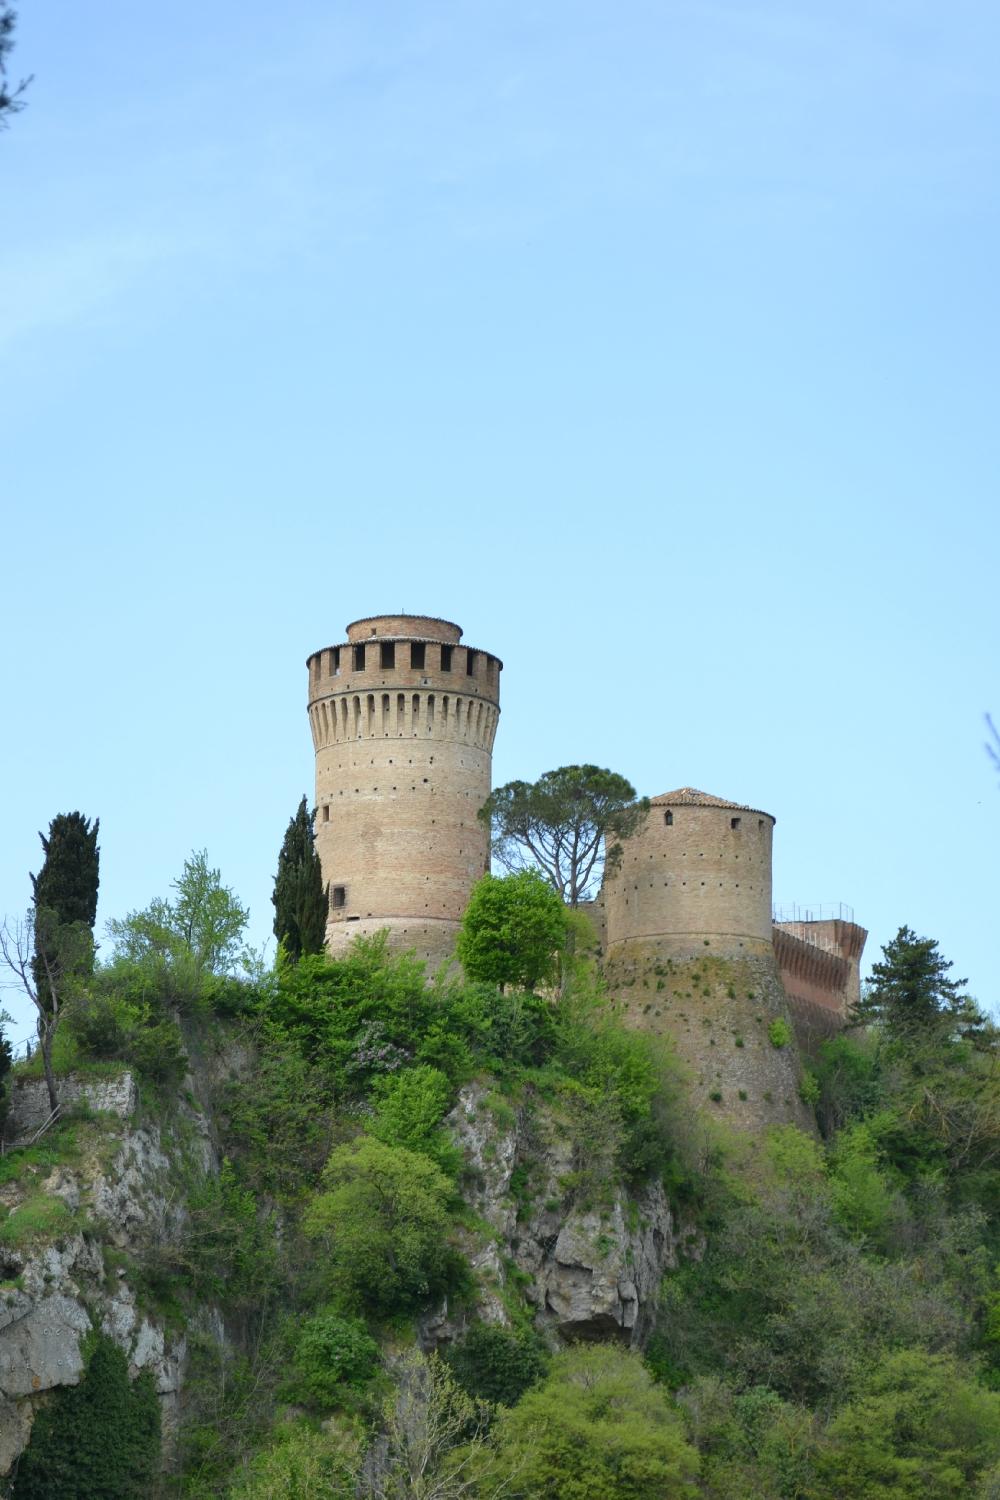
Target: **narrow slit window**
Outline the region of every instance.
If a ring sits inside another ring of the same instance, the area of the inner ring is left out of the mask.
[[[664,816],[664,822],[666,826],[672,826],[674,822],[674,816],[672,810],[666,810]]]
[[[469,649],[467,652],[467,675],[474,676],[476,667],[477,653],[473,650]]]
[[[329,804],[325,804],[322,809],[322,821],[325,823],[329,822],[330,812]]]
[[[382,642],[380,646],[380,665],[383,670],[390,670],[395,668],[395,642]]]
[[[364,643],[359,644],[355,644],[353,648],[353,665],[355,671],[364,671],[365,667],[365,656],[366,648]]]
[[[453,646],[442,644],[441,648],[441,670],[449,673],[452,669],[452,658]]]
[[[741,825],[741,819],[738,815],[730,818],[731,829],[738,830]]]
[[[425,666],[426,650],[426,645],[422,642],[412,642],[410,648],[410,665],[412,670],[424,670]]]
[[[342,909],[346,904],[346,887],[342,885],[335,885],[331,887],[330,904],[333,909]]]

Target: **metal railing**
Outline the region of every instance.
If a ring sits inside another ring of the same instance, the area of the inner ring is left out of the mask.
[[[776,907],[772,908],[772,920],[776,923],[793,923],[838,920],[854,923],[854,908],[844,903],[818,903],[798,904],[794,903],[790,906]]]

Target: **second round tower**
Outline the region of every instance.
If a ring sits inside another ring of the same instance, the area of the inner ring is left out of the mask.
[[[316,755],[316,844],[329,894],[327,948],[340,953],[354,936],[387,928],[394,947],[412,949],[433,964],[449,956],[473,884],[489,867],[489,837],[477,814],[491,792],[492,748],[498,722],[500,661],[493,653],[464,645],[459,625],[432,617],[400,615],[365,618],[347,625],[346,640],[309,656],[309,715]]]

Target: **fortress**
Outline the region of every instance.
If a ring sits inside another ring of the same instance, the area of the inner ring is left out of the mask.
[[[669,1032],[703,1094],[739,1123],[802,1118],[796,1049],[786,1045],[793,1032],[805,1050],[839,1027],[859,993],[860,959],[867,933],[842,913],[831,920],[772,921],[772,814],[687,788],[653,797],[648,818],[630,840],[589,912],[600,942],[608,991],[630,1025]],[[492,749],[499,718],[500,660],[488,650],[463,644],[461,627],[438,618],[400,614],[366,618],[349,624],[344,641],[310,655],[308,709],[316,757],[316,843],[329,896],[327,948],[337,954],[357,935],[388,928],[391,942],[437,965],[449,958],[471,887],[489,868],[489,838],[477,815],[491,790]]]

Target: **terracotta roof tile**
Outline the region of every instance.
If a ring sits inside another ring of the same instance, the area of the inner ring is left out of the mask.
[[[653,806],[681,806],[686,805],[721,808],[757,813],[769,817],[774,821],[773,816],[761,809],[723,799],[691,787],[685,787],[650,798]]]

